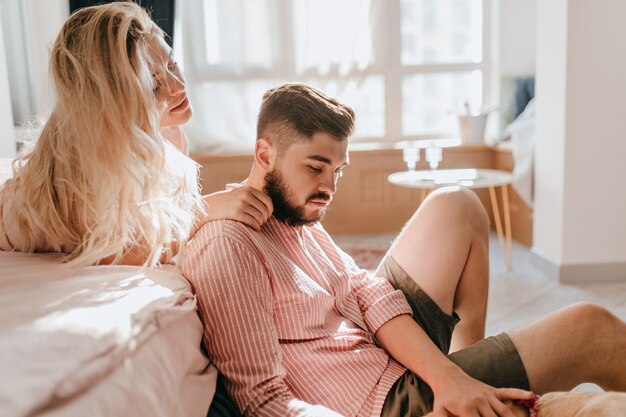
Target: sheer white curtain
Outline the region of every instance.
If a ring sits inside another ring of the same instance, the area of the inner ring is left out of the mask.
[[[385,127],[385,97],[384,78],[381,74],[384,67],[386,51],[382,46],[387,43],[382,25],[386,22],[384,0],[193,0],[178,2],[178,31],[175,37],[175,53],[187,77],[189,94],[195,110],[195,116],[186,128],[195,151],[246,152],[252,150],[256,136],[256,118],[263,94],[268,89],[284,82],[295,81],[309,83],[355,107],[358,115],[356,137],[375,137],[384,135]]]
[[[469,102],[474,109],[495,104],[482,98],[490,96],[490,60],[486,52],[489,41],[489,2],[482,0],[187,0],[178,2],[179,8],[175,52],[183,65],[196,115],[187,129],[194,150],[231,151],[252,151],[255,138],[255,121],[263,93],[268,89],[287,81],[305,82],[318,87],[353,107],[357,115],[354,141],[382,140],[390,142],[406,140],[452,138],[457,134],[456,110],[460,103]]]
[[[2,158],[15,158],[16,148],[13,127],[13,115],[9,92],[9,87],[8,72],[6,64],[5,44],[4,42],[2,17],[3,9],[1,4],[0,7],[0,96],[0,185],[3,180],[3,177],[8,176],[8,169],[2,163]]]

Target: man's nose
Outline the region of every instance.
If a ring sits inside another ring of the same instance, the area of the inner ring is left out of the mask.
[[[320,191],[324,192],[330,195],[332,195],[336,192],[336,188],[338,176],[335,172],[331,172],[324,175],[322,181],[320,185]]]

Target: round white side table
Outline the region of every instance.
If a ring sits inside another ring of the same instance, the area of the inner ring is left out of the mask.
[[[509,200],[507,186],[513,182],[513,176],[511,172],[491,169],[439,169],[433,170],[406,171],[393,173],[388,176],[388,182],[400,186],[418,189],[422,190],[421,200],[423,201],[427,194],[434,189],[445,186],[460,186],[473,189],[488,188],[497,232],[499,241],[508,271],[512,270],[512,241]],[[504,234],[496,191],[496,186],[501,189],[504,223]]]

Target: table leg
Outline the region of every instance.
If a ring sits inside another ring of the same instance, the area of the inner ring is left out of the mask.
[[[506,246],[503,234],[501,218],[500,217],[500,211],[498,205],[497,196],[494,187],[489,187],[489,191],[493,214],[500,246],[508,268],[509,264],[508,263],[507,255]]]
[[[512,234],[511,227],[510,210],[508,192],[508,185],[502,185],[503,210],[505,221],[506,250],[506,256],[508,272],[512,270]]]
[[[421,191],[421,199],[420,204],[423,203],[423,202],[428,194],[428,190],[424,188]]]

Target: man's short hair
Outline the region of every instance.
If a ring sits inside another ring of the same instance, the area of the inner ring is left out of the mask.
[[[311,138],[316,133],[327,133],[339,141],[346,141],[353,132],[355,116],[353,109],[328,96],[321,91],[305,84],[291,83],[268,90],[264,95],[257,122],[257,138],[266,137],[271,137],[273,143],[281,152],[288,148],[291,144]]]

